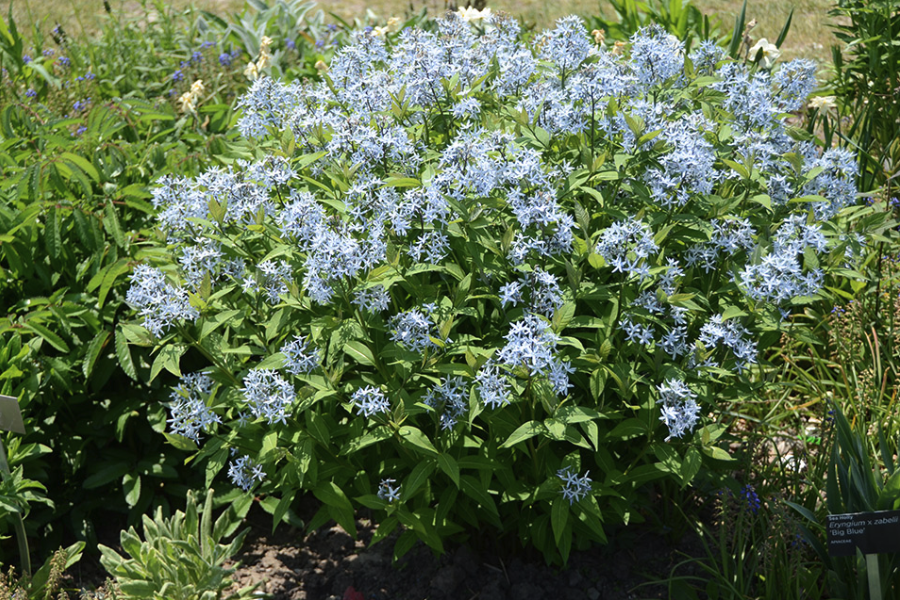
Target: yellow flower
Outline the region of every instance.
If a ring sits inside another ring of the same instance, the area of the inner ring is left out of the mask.
[[[201,96],[205,90],[205,88],[202,80],[196,80],[192,85],[190,89],[190,94],[196,98],[199,98],[200,94]]]
[[[247,78],[251,80],[255,80],[259,77],[259,73],[256,64],[250,61],[243,72],[243,73]]]
[[[605,31],[600,29],[596,29],[591,32],[591,34],[593,37],[595,44],[602,45],[605,39]]]

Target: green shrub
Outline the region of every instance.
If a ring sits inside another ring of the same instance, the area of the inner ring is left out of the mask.
[[[445,538],[488,525],[565,562],[572,546],[605,539],[607,528],[639,519],[640,487],[662,477],[687,486],[702,469],[730,461],[724,446],[729,404],[759,393],[768,384],[765,351],[790,330],[792,314],[824,293],[825,277],[840,274],[850,243],[833,218],[855,200],[854,163],[849,153],[835,149],[819,155],[812,143],[781,120],[815,88],[814,67],[802,60],[771,73],[728,61],[715,43],[702,43],[688,60],[679,41],[655,26],[635,34],[624,57],[592,44],[580,20],[567,18],[528,47],[520,44],[516,22],[500,18],[471,25],[455,17],[439,22],[437,34],[411,28],[397,34],[363,33],[336,55],[322,83],[258,80],[239,102],[247,161],[194,178],[165,178],[153,193],[167,245],[156,243],[154,260],[135,269],[128,297],[142,324],[125,326],[133,342],[154,348],[151,378],[166,370],[183,378],[171,395],[168,439],[186,448],[202,441],[194,464],[205,465],[208,484],[225,465],[235,485],[280,497],[274,512],[276,523],[303,489],[324,502],[310,528],[333,518],[352,533],[354,506],[366,506],[382,515],[376,540],[404,525],[394,553],[399,556],[419,537],[439,552]]]

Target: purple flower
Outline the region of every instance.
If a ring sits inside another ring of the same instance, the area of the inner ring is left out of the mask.
[[[295,50],[296,46],[295,42],[293,40],[289,39],[285,41],[285,46],[290,50]]]
[[[172,80],[175,82],[179,82],[184,80],[184,76],[182,71],[179,69],[174,72],[172,76]]]
[[[37,93],[34,89],[29,88],[25,93],[26,97],[32,98],[36,97]]]
[[[223,53],[219,55],[218,59],[221,65],[225,67],[231,66],[233,60],[230,54],[226,53]]]

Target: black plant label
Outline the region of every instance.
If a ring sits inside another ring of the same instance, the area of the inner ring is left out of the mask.
[[[900,552],[900,510],[884,511],[828,515],[827,527],[828,547],[829,555],[837,557],[855,555],[858,548],[863,555]]]

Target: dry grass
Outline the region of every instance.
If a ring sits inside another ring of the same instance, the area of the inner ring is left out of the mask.
[[[785,45],[785,58],[803,57],[827,61],[830,55],[829,46],[836,41],[832,34],[827,13],[832,4],[829,0],[789,0],[782,2],[751,0],[748,4],[747,19],[757,19],[758,24],[751,34],[754,38],[764,37],[771,40],[777,37],[791,9],[795,10],[793,24]],[[57,22],[73,33],[95,31],[100,25],[104,16],[102,0],[15,0],[14,14],[18,22],[23,25],[38,21],[46,31]],[[495,10],[503,10],[521,18],[528,24],[540,28],[546,27],[559,17],[571,14],[590,15],[602,12],[612,17],[613,12],[608,2],[593,0],[556,0],[550,3],[539,0],[488,0],[488,5]],[[364,15],[367,9],[384,19],[416,12],[425,7],[433,14],[444,10],[446,0],[320,0],[319,7],[349,20]],[[741,6],[741,0],[694,0],[694,5],[714,19],[718,18],[723,24],[723,30],[729,31]],[[181,9],[191,4],[201,9],[223,14],[240,12],[244,0],[175,0],[171,3],[174,8]],[[133,14],[140,11],[140,5],[134,0],[108,0],[113,10]],[[0,9],[6,14],[10,0],[0,0]]]

